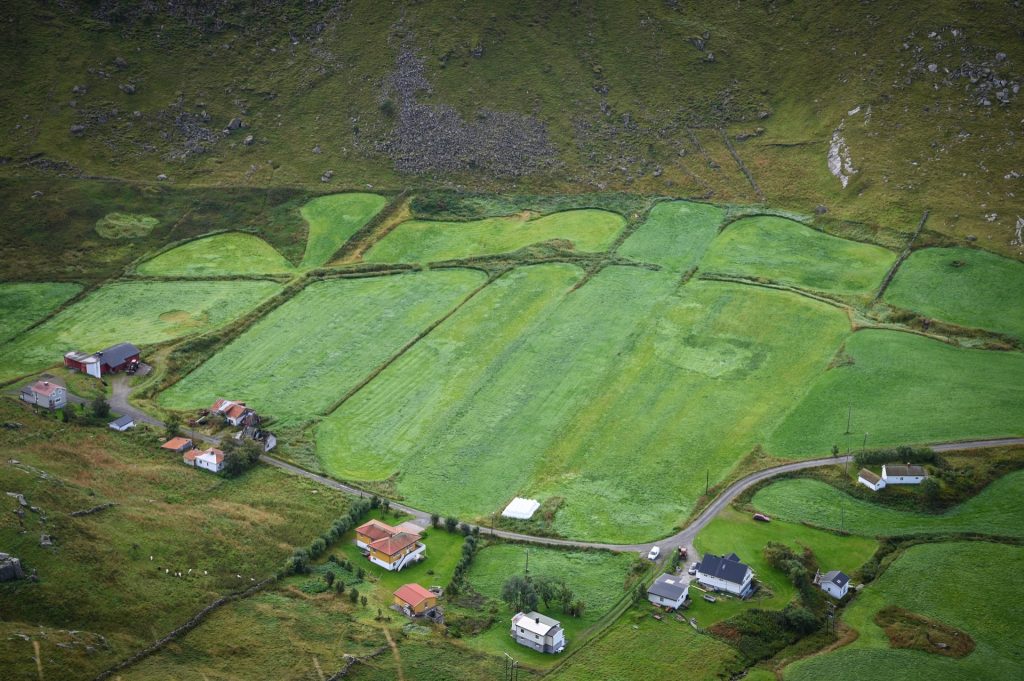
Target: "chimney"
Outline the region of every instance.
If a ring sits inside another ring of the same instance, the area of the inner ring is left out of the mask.
[[[540,619],[539,616],[535,618],[536,623],[538,624],[540,623]]]

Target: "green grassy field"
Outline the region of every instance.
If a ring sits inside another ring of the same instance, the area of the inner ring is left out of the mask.
[[[68,426],[57,419],[40,417],[11,399],[0,400],[0,418],[25,424],[19,431],[8,431],[0,444],[0,489],[20,491],[39,513],[25,511],[24,533],[14,512],[18,501],[0,494],[0,544],[40,575],[37,584],[24,581],[0,584],[4,615],[0,628],[0,659],[4,660],[5,679],[38,679],[30,641],[13,635],[21,631],[42,645],[43,678],[90,678],[100,670],[170,631],[212,600],[274,574],[295,545],[306,545],[348,507],[345,495],[268,467],[259,467],[231,481],[183,465],[179,457],[159,451],[159,438],[139,431],[119,435],[103,427]],[[66,648],[56,646],[68,640],[67,630],[78,630],[97,651],[88,654],[81,642]],[[91,515],[71,518],[70,513],[110,502],[116,506]],[[41,532],[55,537],[54,548],[39,547]],[[110,646],[95,642],[95,635],[105,636]]]
[[[698,264],[708,246],[718,233],[718,227],[726,214],[723,209],[714,205],[681,201],[673,201],[656,204],[637,231],[630,235],[618,250],[618,254],[645,262],[654,263],[676,272],[682,272]]]
[[[519,216],[492,218],[467,222],[451,222],[412,220],[401,224],[368,252],[363,259],[368,262],[431,262],[509,252],[536,243],[556,239],[571,241],[575,249],[581,251],[602,251],[608,247],[625,224],[625,219],[620,215],[608,211],[583,209],[560,212],[540,217]]]
[[[802,385],[823,368],[849,327],[840,311],[793,295],[726,284],[695,282],[673,297],[675,274],[611,267],[571,295],[558,300],[569,280],[556,280],[553,306],[528,288],[523,291],[542,316],[524,315],[485,349],[486,370],[459,363],[492,336],[464,336],[485,316],[488,330],[503,322],[502,309],[521,310],[526,302],[476,300],[380,377],[322,424],[317,447],[328,470],[351,479],[383,479],[398,471],[398,493],[416,505],[462,516],[482,516],[500,510],[514,494],[566,497],[554,526],[566,535],[612,541],[660,537],[686,514],[704,488],[700,474],[663,475],[666,467],[682,471],[709,469],[713,481],[724,477],[740,457],[766,436],[767,430],[802,393]],[[407,404],[389,415],[398,394]],[[631,519],[627,525],[619,520],[625,512]]]
[[[730,646],[708,635],[699,634],[688,625],[669,618],[659,622],[651,618],[647,608],[642,605],[629,611],[612,626],[608,632],[574,655],[550,677],[559,681],[588,681],[595,678],[595,674],[608,681],[632,681],[638,678],[661,679],[715,679],[728,678],[742,668],[738,653]]]
[[[1024,263],[979,250],[963,248],[930,248],[916,251],[902,264],[885,295],[886,302],[934,318],[964,326],[981,328],[1008,334],[1024,340],[1024,307],[1020,303],[1024,290]]]
[[[768,440],[769,450],[776,455],[793,457],[826,454],[834,443],[844,449],[859,446],[868,432],[868,446],[924,443],[975,438],[1021,435],[1024,412],[1024,358],[1021,354],[956,348],[938,341],[906,333],[878,330],[863,330],[851,335],[845,344],[845,352],[853,361],[829,370],[818,378],[809,392]],[[848,408],[852,407],[852,435],[846,436]]]
[[[117,212],[111,212],[96,222],[96,231],[102,238],[115,240],[122,239],[136,239],[147,236],[158,226],[159,220],[151,216]]]
[[[757,597],[749,601],[723,596],[715,604],[703,601],[698,590],[690,594],[694,601],[686,615],[696,617],[699,623],[706,627],[752,607],[768,609],[783,609],[796,594],[795,588],[786,575],[768,565],[764,558],[764,548],[769,541],[779,542],[795,548],[806,547],[812,549],[823,573],[836,568],[850,574],[870,559],[877,548],[877,542],[863,537],[843,536],[789,522],[774,520],[770,523],[758,523],[747,514],[730,508],[719,515],[697,536],[695,543],[699,555],[693,559],[698,561],[705,551],[721,555],[734,552],[753,569],[757,580],[767,587],[770,597]]]
[[[880,247],[846,240],[820,232],[788,219],[768,216],[759,216],[743,219],[731,224],[713,242],[701,262],[701,270],[712,273],[761,278],[798,287],[831,293],[867,295],[875,291],[896,258],[894,253]]]
[[[294,268],[286,259],[265,241],[251,234],[237,233],[225,233],[194,240],[165,252],[138,265],[136,269],[139,274],[154,276],[194,277],[236,275],[290,273]]]
[[[0,316],[4,320],[0,332],[0,344],[16,336],[29,326],[56,308],[83,289],[80,285],[71,283],[0,283]]]
[[[1024,603],[1016,588],[1007,588],[1009,575],[1019,575],[1024,568],[1024,548],[979,542],[930,544],[911,547],[899,558],[846,609],[843,619],[860,633],[856,641],[835,651],[801,661],[787,668],[783,677],[789,681],[823,678],[860,681],[889,680],[924,681],[928,679],[972,680],[1018,678],[1024,661],[1024,653],[1019,642],[1019,612]],[[872,621],[876,612],[888,605],[895,605],[966,631],[976,642],[977,648],[965,658],[953,659],[921,651],[891,648],[883,631]]]
[[[301,213],[309,226],[306,249],[301,264],[303,268],[317,267],[326,263],[331,257],[358,229],[364,225],[387,204],[387,199],[379,195],[364,193],[346,193],[319,197],[302,206]]]
[[[566,551],[549,548],[503,544],[495,544],[483,548],[475,558],[468,576],[468,582],[477,592],[500,605],[495,623],[484,633],[465,642],[470,646],[494,654],[508,653],[529,666],[549,666],[559,659],[548,654],[537,653],[514,642],[509,635],[510,620],[515,613],[500,600],[501,587],[509,576],[524,574],[527,550],[529,554],[529,573],[534,579],[542,576],[562,579],[586,605],[583,617],[576,618],[562,613],[557,606],[545,607],[543,601],[538,603],[538,611],[562,621],[569,648],[580,634],[607,614],[626,593],[629,568],[635,556],[631,554],[616,554],[600,551]]]
[[[282,421],[302,421],[319,415],[391,355],[451,308],[485,279],[480,272],[468,270],[445,270],[426,273],[319,282],[312,284],[160,396],[159,403],[169,409],[191,409],[211,403],[217,396],[233,396]],[[301,339],[296,338],[297,329],[302,329]]]
[[[942,514],[915,513],[897,510],[856,499],[823,482],[805,479],[779,481],[758,491],[751,502],[755,507],[773,517],[796,522],[809,522],[817,526],[838,529],[840,525],[849,533],[873,536],[887,536],[923,533],[970,532],[1019,537],[1024,536],[1024,510],[1016,502],[1024,493],[1024,472],[1017,471],[997,480],[973,498]]]
[[[106,285],[44,323],[2,346],[10,359],[0,371],[0,379],[13,377],[62,362],[62,353],[75,349],[91,352],[121,341],[129,341],[141,346],[214,329],[240,316],[282,289],[277,283],[262,281],[245,282],[220,281],[216,282],[120,282]]]

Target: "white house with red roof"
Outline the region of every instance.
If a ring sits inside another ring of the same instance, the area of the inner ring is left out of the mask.
[[[20,395],[21,399],[28,403],[50,409],[63,408],[67,403],[67,392],[63,385],[41,380],[22,388]]]
[[[193,449],[184,453],[183,458],[184,464],[208,470],[217,473],[224,469],[224,453],[220,450],[212,447],[206,450]]]
[[[247,422],[251,415],[255,415],[254,411],[246,406],[245,402],[238,402],[220,398],[210,407],[210,412],[221,415],[232,426],[248,425]]]

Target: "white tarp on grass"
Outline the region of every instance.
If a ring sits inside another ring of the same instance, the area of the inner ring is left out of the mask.
[[[512,501],[503,511],[501,516],[519,519],[529,519],[536,511],[541,504],[536,500],[516,497]]]

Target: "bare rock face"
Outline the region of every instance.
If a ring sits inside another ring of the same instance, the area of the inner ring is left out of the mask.
[[[5,553],[0,553],[0,582],[12,581],[24,578],[25,576],[20,560],[17,558]]]
[[[254,137],[251,133],[244,138],[243,143],[246,146],[251,146],[254,142]]]

